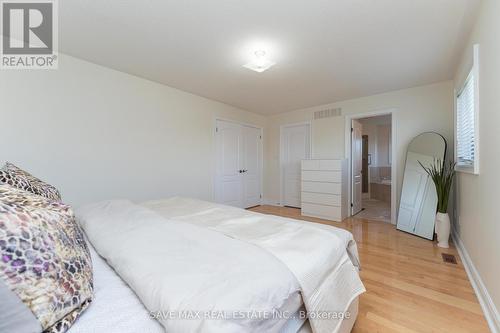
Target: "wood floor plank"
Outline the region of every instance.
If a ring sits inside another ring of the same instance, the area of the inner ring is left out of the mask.
[[[368,312],[366,318],[375,322],[386,328],[393,330],[397,332],[406,333],[419,333],[409,328],[396,323],[393,320],[387,319],[372,312]]]
[[[354,333],[387,333],[398,332],[421,333],[434,332],[472,333],[489,332],[488,326],[459,256],[455,247],[451,244],[449,249],[441,249],[433,242],[396,230],[394,226],[388,223],[356,218],[349,218],[342,222],[332,222],[320,219],[300,216],[300,210],[288,207],[258,206],[250,210],[257,212],[330,225],[348,230],[352,233],[357,243],[362,267],[360,275],[368,291],[360,297],[359,314],[353,330]],[[457,259],[457,265],[444,263],[441,257],[442,253],[454,254]]]

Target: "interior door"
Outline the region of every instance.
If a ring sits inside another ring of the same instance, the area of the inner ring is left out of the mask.
[[[362,143],[363,143],[362,136],[362,124],[357,120],[352,120],[352,147],[351,151],[352,165],[352,215],[356,214],[362,210]]]
[[[398,221],[398,229],[411,233],[415,233],[421,219],[421,214],[426,210],[422,209],[428,202],[434,206],[430,209],[432,222],[432,217],[435,213],[435,207],[437,201],[437,195],[433,188],[433,184],[425,170],[420,166],[419,161],[425,165],[431,164],[434,160],[432,156],[424,155],[409,151],[407,157],[399,212]],[[433,232],[432,227],[430,230],[430,235],[421,235],[432,240]],[[428,198],[428,200],[423,199]]]
[[[225,121],[217,120],[216,131],[216,169],[215,192],[215,198],[216,202],[237,207],[243,207],[243,192],[242,175],[241,171],[243,168],[242,158],[243,142],[242,127],[238,124]]]
[[[253,127],[243,126],[243,142],[244,146],[243,153],[243,167],[242,171],[243,189],[243,203],[245,208],[256,206],[261,204],[261,135],[261,130]]]
[[[307,124],[300,124],[302,125],[288,126],[283,128],[282,139],[283,137],[282,154],[283,190],[283,205],[301,208],[301,160],[310,158],[310,126]]]

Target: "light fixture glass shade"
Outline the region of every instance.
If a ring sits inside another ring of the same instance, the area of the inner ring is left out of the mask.
[[[274,65],[276,64],[265,57],[266,54],[265,51],[256,51],[255,54],[255,59],[254,59],[248,63],[243,66],[244,67],[257,72],[262,72],[268,69]]]

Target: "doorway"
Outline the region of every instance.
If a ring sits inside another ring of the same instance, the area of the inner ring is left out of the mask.
[[[281,188],[280,203],[283,206],[301,208],[301,160],[311,158],[311,127],[310,123],[301,123],[299,124],[294,124],[281,126],[280,131],[281,144],[280,151]]]
[[[246,125],[224,120],[216,120],[216,165],[215,188],[215,202],[242,208],[247,208],[260,205],[262,197],[261,193],[262,183],[262,129],[250,125]]]
[[[351,170],[351,189],[352,205],[351,214],[363,219],[389,222],[393,221],[392,210],[393,191],[392,184],[392,114],[368,116],[361,118],[351,119],[351,159],[352,163]]]

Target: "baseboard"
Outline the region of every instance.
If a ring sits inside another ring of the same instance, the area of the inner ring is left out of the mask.
[[[500,315],[484,284],[467,251],[461,239],[456,230],[453,230],[452,237],[459,254],[463,263],[468,276],[485,316],[492,333],[500,333]]]
[[[263,198],[265,199],[262,199],[262,205],[267,205],[281,207],[280,203],[272,200],[267,199]]]

